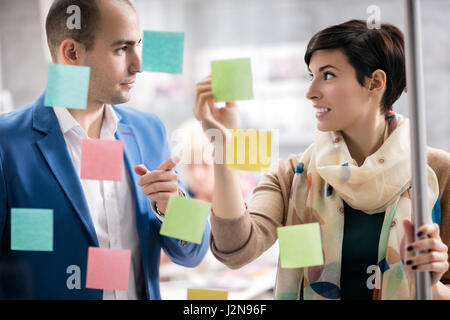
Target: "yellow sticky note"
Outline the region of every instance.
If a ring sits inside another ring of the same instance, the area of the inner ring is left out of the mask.
[[[324,264],[320,228],[319,223],[313,223],[287,226],[283,227],[278,227],[277,231],[279,243],[281,268],[300,268],[304,267],[322,265]]]
[[[194,289],[188,288],[187,291],[187,300],[228,300],[228,291],[224,290],[201,289]]]
[[[232,169],[250,171],[270,171],[270,166],[272,139],[272,133],[269,131],[263,131],[252,129],[232,129],[232,139],[227,151],[227,166]]]

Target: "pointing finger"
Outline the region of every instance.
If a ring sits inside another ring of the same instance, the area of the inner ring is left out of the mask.
[[[165,161],[161,164],[160,164],[156,170],[162,170],[169,171],[173,169],[178,163],[180,160],[181,159],[177,156],[174,156]]]

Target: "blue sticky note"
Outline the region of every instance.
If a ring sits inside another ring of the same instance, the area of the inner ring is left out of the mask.
[[[27,209],[11,208],[11,250],[32,251],[53,251],[53,210],[49,209]]]
[[[90,75],[90,67],[82,66],[63,65],[51,64],[48,68],[47,86],[46,89],[44,105],[50,107],[54,106],[75,109],[86,109],[86,105],[87,101]]]
[[[176,74],[181,74],[183,70],[184,33],[155,31],[144,31],[143,41],[142,62],[142,70],[145,71],[160,72]]]

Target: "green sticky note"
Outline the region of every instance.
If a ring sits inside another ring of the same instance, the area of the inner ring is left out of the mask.
[[[82,66],[63,65],[51,64],[48,68],[47,85],[45,95],[44,105],[50,107],[64,107],[74,109],[86,109],[86,105],[87,101],[90,75],[90,67]]]
[[[216,102],[222,101],[229,102],[239,100],[246,100],[253,99],[253,90],[251,66],[250,59],[248,58],[244,58],[240,59],[236,59],[216,61],[211,61],[211,73],[213,97]]]
[[[211,208],[211,204],[206,202],[182,197],[174,195],[171,195],[169,199],[160,232],[160,234],[174,238],[200,244],[203,236],[205,225]]]
[[[323,258],[320,228],[319,223],[311,223],[309,224],[305,224],[282,227],[277,228],[277,232],[279,241],[281,268],[299,268],[312,266],[323,265]]]
[[[176,32],[148,31],[144,31],[143,41],[142,62],[142,70],[145,71],[160,72],[176,74],[181,74],[183,70],[184,33]]]
[[[53,251],[53,210],[47,209],[25,209],[11,208],[11,250],[32,251]]]

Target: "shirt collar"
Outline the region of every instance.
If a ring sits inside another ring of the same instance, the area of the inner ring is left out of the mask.
[[[53,107],[53,109],[58,120],[62,133],[65,134],[73,128],[77,126],[81,127],[78,123],[69,112],[66,108],[62,107]]]
[[[101,139],[105,135],[114,136],[117,130],[119,119],[115,112],[110,104],[105,104],[104,115],[101,132]],[[62,107],[52,107],[58,120],[62,133],[65,134],[74,128],[78,127],[84,132],[84,130],[66,108]]]

